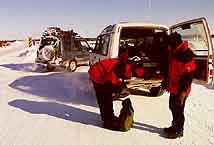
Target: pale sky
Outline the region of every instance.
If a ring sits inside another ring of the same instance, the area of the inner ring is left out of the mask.
[[[24,39],[29,36],[31,36],[39,38],[44,29],[49,26],[59,26],[66,29],[72,29],[80,35],[84,37],[95,37],[105,26],[122,21],[139,22],[147,22],[171,25],[181,21],[199,17],[206,17],[213,32],[214,24],[214,0],[33,0],[0,0],[1,4],[0,9],[1,24],[0,25],[0,39]]]

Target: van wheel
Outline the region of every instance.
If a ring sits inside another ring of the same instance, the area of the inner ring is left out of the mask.
[[[66,66],[66,70],[73,72],[77,69],[77,61],[75,59],[71,59],[73,60],[67,61]]]
[[[49,63],[47,63],[46,69],[48,70],[46,71],[50,71],[48,72],[54,71],[55,67],[56,66],[54,66]]]
[[[160,96],[164,94],[165,90],[161,88],[163,87],[159,86],[157,87],[152,87],[150,90],[150,96]]]

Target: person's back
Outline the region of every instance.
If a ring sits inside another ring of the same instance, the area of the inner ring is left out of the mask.
[[[113,84],[117,83],[116,76],[116,75],[113,71],[113,70],[115,66],[118,62],[118,59],[106,59],[102,60],[98,63],[95,64],[91,66],[88,72],[91,79],[92,80],[97,83],[99,84],[103,84],[108,80],[112,82]]]

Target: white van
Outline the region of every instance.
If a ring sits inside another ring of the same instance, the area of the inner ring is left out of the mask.
[[[189,43],[189,47],[192,49],[196,56],[196,64],[195,79],[206,83],[210,81],[211,77],[212,68],[212,60],[213,48],[209,30],[207,22],[205,18],[200,18],[191,20],[174,25],[171,28],[165,25],[161,25],[144,23],[130,23],[126,22],[107,26],[97,37],[96,45],[93,51],[90,55],[89,64],[91,65],[96,63],[103,59],[108,58],[117,58],[119,54],[119,49],[124,45],[128,46],[129,52],[129,57],[133,57],[138,56],[138,58],[143,59],[142,64],[145,69],[150,72],[152,77],[146,79],[134,77],[129,80],[126,80],[129,88],[135,92],[139,92],[143,91],[145,92],[152,93],[152,95],[161,95],[163,91],[160,86],[160,83],[166,70],[163,67],[167,65],[166,58],[167,58],[166,54],[167,44],[164,39],[165,35],[176,31],[182,35],[183,40],[187,40]]]

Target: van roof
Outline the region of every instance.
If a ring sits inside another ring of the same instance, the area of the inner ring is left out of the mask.
[[[155,28],[159,28],[168,30],[170,28],[166,25],[157,24],[149,23],[141,23],[125,22],[120,22],[120,23],[107,26],[101,33],[101,35],[105,33],[111,32],[114,31],[119,27],[140,27]]]
[[[132,26],[136,26],[151,27],[159,27],[167,29],[170,28],[166,25],[159,24],[149,23],[138,23],[134,22],[136,23],[132,22],[121,22],[116,25],[121,26],[127,27]]]

